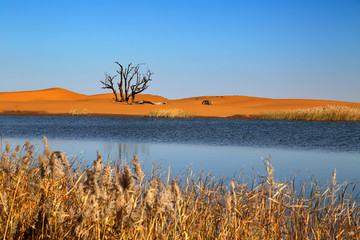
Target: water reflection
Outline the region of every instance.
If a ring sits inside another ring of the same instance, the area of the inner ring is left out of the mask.
[[[106,159],[111,162],[114,161],[131,161],[134,155],[141,156],[144,158],[148,159],[150,156],[150,144],[142,143],[120,143],[114,142],[110,141],[112,142],[98,142],[100,148],[100,152],[103,156],[104,159]]]
[[[48,138],[48,144],[54,150],[60,150],[65,152],[71,157],[79,156],[84,166],[90,166],[96,158],[96,150],[99,150],[105,162],[114,163],[124,161],[130,162],[135,154],[138,156],[144,168],[145,172],[150,173],[154,162],[159,165],[165,170],[169,167],[171,168],[172,176],[177,176],[186,170],[190,163],[192,171],[209,173],[218,177],[231,178],[241,176],[241,178],[250,178],[265,174],[262,158],[266,158],[271,154],[275,171],[273,176],[282,181],[295,176],[298,182],[302,182],[314,175],[320,183],[327,183],[331,177],[332,170],[336,168],[339,182],[350,182],[359,180],[360,164],[360,153],[333,152],[288,150],[271,148],[239,147],[235,146],[212,146],[189,144],[134,143],[109,141],[62,140]],[[42,139],[32,139],[31,143],[36,144],[36,150],[40,153],[43,149]],[[16,144],[24,143],[27,139],[17,139],[9,139],[14,148]],[[299,170],[301,172],[296,175]]]
[[[141,143],[135,144],[137,143],[118,143],[118,159],[127,160],[132,159],[134,155],[141,156],[146,159],[148,159],[150,156],[150,144]]]

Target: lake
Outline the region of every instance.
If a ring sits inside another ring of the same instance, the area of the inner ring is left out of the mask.
[[[337,170],[337,177],[340,182],[351,182],[359,180],[360,166],[360,122],[304,122],[230,119],[163,119],[141,118],[81,117],[30,116],[0,116],[0,130],[3,140],[2,151],[4,147],[4,139],[9,140],[13,148],[18,144],[23,144],[27,139],[37,146],[37,152],[42,151],[42,137],[46,135],[50,147],[55,150],[62,150],[72,157],[78,156],[86,167],[96,158],[96,150],[100,151],[105,161],[131,160],[134,154],[138,155],[141,162],[145,164],[145,170],[149,172],[154,161],[162,166],[163,171],[170,167],[174,177],[190,168],[197,173],[203,172],[218,177],[230,178],[240,176],[246,178],[264,174],[264,167],[262,159],[271,155],[275,171],[274,174],[277,179],[282,180],[294,177],[300,182],[314,176],[320,183],[327,183],[334,168]]]

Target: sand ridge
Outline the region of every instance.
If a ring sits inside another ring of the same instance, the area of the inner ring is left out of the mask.
[[[17,101],[21,102],[26,101],[26,102],[31,101],[38,101],[45,100],[43,101],[60,100],[76,100],[83,99],[89,96],[82,94],[81,94],[64,89],[60,88],[52,88],[48,89],[31,91],[7,92],[0,92],[0,102],[9,101]]]
[[[42,90],[14,92],[0,92],[0,114],[35,115],[68,115],[72,110],[86,111],[89,115],[100,116],[147,116],[150,111],[158,109],[181,109],[196,117],[230,117],[234,116],[247,117],[266,112],[304,108],[309,108],[319,106],[333,105],[346,106],[360,108],[360,103],[325,100],[295,99],[276,99],[241,96],[203,96],[172,100],[159,96],[148,94],[141,94],[136,96],[136,100],[144,100],[156,102],[166,102],[166,105],[152,105],[148,104],[138,105],[131,105],[124,103],[115,102],[111,93],[91,95],[87,95],[74,92],[60,88],[51,88]],[[207,106],[201,104],[203,100],[210,100],[213,105]]]

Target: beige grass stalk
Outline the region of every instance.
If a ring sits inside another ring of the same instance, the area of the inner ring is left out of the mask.
[[[20,145],[17,145],[15,149],[15,152],[19,152],[21,147]]]
[[[336,179],[337,171],[333,172],[332,178],[328,185],[320,185],[312,180],[312,185],[304,183],[299,190],[293,187],[293,181],[283,182],[274,179],[271,161],[265,162],[266,176],[258,179],[251,179],[250,183],[234,179],[229,184],[210,176],[189,174],[177,178],[185,181],[169,180],[160,172],[149,177],[141,170],[144,175],[141,185],[138,160],[133,161],[135,177],[131,171],[131,167],[127,165],[113,169],[108,165],[103,168],[100,152],[91,169],[75,168],[72,164],[63,174],[61,178],[53,178],[50,173],[49,161],[57,161],[62,167],[66,168],[60,153],[53,152],[50,156],[53,160],[49,159],[44,155],[34,155],[32,145],[27,143],[23,151],[11,150],[10,145],[0,156],[0,238],[5,239],[246,239],[360,239],[360,210],[359,199],[354,196],[354,189],[349,185],[340,185]],[[21,174],[15,171],[27,155],[29,165],[25,164]],[[4,171],[6,160],[10,167],[10,171]]]
[[[5,152],[8,153],[10,152],[10,148],[11,148],[10,144],[7,139],[6,142]]]
[[[113,172],[110,166],[108,165],[107,165],[103,168],[102,179],[103,184],[105,187],[109,187],[111,185],[112,181],[112,172]]]
[[[72,116],[84,116],[89,115],[89,113],[87,109],[70,109],[69,111],[69,115]]]
[[[10,173],[10,162],[8,157],[8,153],[5,151],[2,155],[0,164],[0,168],[6,173]]]
[[[157,203],[156,208],[157,214],[162,213],[172,213],[174,209],[173,206],[173,196],[171,191],[171,187],[168,185],[165,189],[160,192]]]
[[[287,120],[313,121],[360,121],[360,108],[354,108],[346,106],[334,106],[328,105],[323,107],[318,107],[303,109],[298,109],[286,111],[280,111],[276,112],[264,113],[253,117],[260,119]]]
[[[126,164],[123,168],[123,171],[120,178],[119,179],[120,184],[124,191],[126,190],[129,191],[133,191],[136,183],[135,181],[135,177],[132,172],[130,167],[127,165]]]
[[[51,176],[55,179],[57,179],[61,178],[65,175],[64,170],[64,169],[61,163],[61,159],[62,153],[58,152],[54,152],[50,155],[49,160],[49,164]]]
[[[97,158],[94,162],[93,166],[94,170],[94,178],[97,179],[98,179],[101,173],[103,166],[102,158],[98,150],[97,153]]]
[[[149,113],[149,117],[158,118],[189,118],[191,115],[187,112],[181,109],[160,109],[158,110],[154,110]]]
[[[145,205],[146,203],[147,210],[151,210],[153,208],[155,201],[158,190],[158,180],[156,179],[154,179],[150,184],[149,188],[146,190],[144,199]]]
[[[142,171],[138,157],[135,154],[132,161],[133,167],[134,165],[134,170],[136,174],[137,178],[141,185],[142,181],[143,183],[144,176],[145,176],[143,171]]]

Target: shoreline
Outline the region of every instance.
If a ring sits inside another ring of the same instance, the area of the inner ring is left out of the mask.
[[[180,110],[186,113],[186,118],[209,118],[240,119],[260,119],[262,114],[290,111],[301,109],[308,109],[317,107],[336,106],[340,107],[344,106],[356,109],[360,109],[360,103],[326,100],[298,99],[276,99],[235,95],[236,96],[202,96],[180,99],[169,99],[160,96],[148,94],[137,94],[136,101],[142,100],[154,102],[166,102],[166,104],[160,105],[143,104],[135,105],[113,101],[113,94],[109,93],[93,95],[86,95],[59,88],[52,88],[34,91],[10,92],[0,92],[0,115],[48,116],[82,116],[105,117],[149,117],[150,112]],[[213,105],[202,105],[203,100],[209,100]]]
[[[72,115],[69,113],[49,113],[41,111],[2,111],[4,112],[0,112],[0,116],[44,116],[65,117],[111,117],[132,118],[157,118],[155,117],[151,117],[148,115],[123,114],[113,114],[95,113]],[[225,117],[215,116],[207,116],[193,115],[186,118],[203,119],[201,118],[215,119],[249,119],[260,120],[254,116],[241,115],[237,115]]]
[[[103,117],[126,118],[156,118],[177,119],[181,119],[176,117],[172,118],[160,117],[151,117],[147,115],[141,115],[119,114],[108,114],[94,113],[79,115],[73,115],[66,113],[57,113],[57,114],[41,112],[17,111],[9,111],[5,112],[0,112],[0,116],[42,116],[65,117]],[[245,115],[235,115],[233,116],[224,117],[214,116],[190,116],[185,119],[228,119],[251,120],[261,120],[284,121],[302,121],[325,122],[360,122],[358,121],[349,121],[343,120],[339,121],[335,120],[303,120],[283,119],[269,118],[267,119],[259,117],[262,115],[253,115],[249,116]]]

